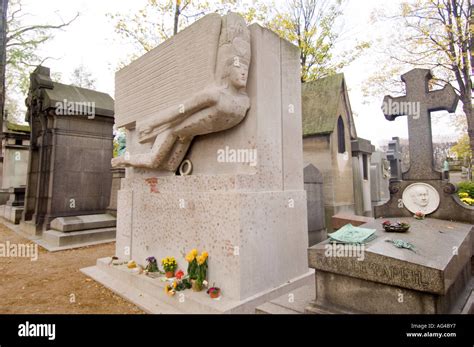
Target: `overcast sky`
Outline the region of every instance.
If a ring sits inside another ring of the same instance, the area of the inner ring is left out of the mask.
[[[54,38],[41,48],[42,55],[56,58],[45,63],[52,71],[61,73],[63,82],[68,83],[72,70],[82,64],[90,71],[95,79],[97,89],[114,95],[114,73],[118,64],[133,51],[131,44],[122,39],[114,32],[113,23],[105,14],[110,13],[133,13],[145,4],[145,0],[23,0],[25,11],[31,14],[25,18],[25,23],[58,23],[61,18],[65,20],[72,18],[79,11],[81,15],[75,22],[64,30],[56,33]],[[407,137],[406,117],[402,117],[393,122],[386,121],[381,111],[382,98],[373,100],[369,103],[363,98],[361,89],[368,77],[377,67],[372,60],[373,55],[370,49],[365,55],[343,70],[349,90],[350,100],[355,117],[358,136],[369,139],[377,146],[384,143],[393,136]],[[344,26],[348,33],[341,43],[341,50],[346,45],[351,46],[356,39],[363,40],[370,39],[374,40],[381,36],[389,37],[391,32],[384,32],[384,27],[370,25],[370,16],[375,8],[396,8],[401,0],[382,1],[378,0],[349,0],[345,7]],[[454,129],[449,126],[449,117],[440,117],[441,121],[436,122],[433,131],[433,136],[447,135],[456,138]]]

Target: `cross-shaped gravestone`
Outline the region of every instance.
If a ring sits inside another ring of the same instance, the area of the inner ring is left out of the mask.
[[[401,164],[402,158],[402,154],[400,148],[400,143],[398,137],[393,137],[391,141],[389,141],[387,153],[387,158],[390,162],[390,167],[391,177],[390,179],[394,181],[398,181],[402,180],[402,168]]]
[[[455,111],[459,99],[451,85],[447,84],[443,89],[434,91],[429,91],[429,81],[433,78],[429,69],[414,69],[401,76],[402,80],[406,86],[406,95],[394,98],[390,96],[385,96],[383,105],[383,109],[386,119],[391,121],[400,116],[406,115],[408,120],[410,169],[402,175],[404,180],[422,180],[441,179],[441,173],[434,170],[433,165],[433,149],[430,112],[445,110],[451,113]]]

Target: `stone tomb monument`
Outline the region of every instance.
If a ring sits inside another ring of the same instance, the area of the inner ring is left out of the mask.
[[[391,176],[391,170],[390,163],[387,158],[387,153],[379,151],[375,151],[373,154],[372,152],[370,169],[371,173],[371,200],[373,206],[378,205],[384,204],[388,201],[390,197],[389,188],[389,184]]]
[[[375,149],[375,148],[368,139],[358,138],[351,141],[352,160],[353,170],[353,182],[354,192],[355,214],[361,216],[372,216],[371,191],[371,180],[372,182],[370,167],[371,156]]]
[[[15,124],[5,120],[2,123],[3,128],[2,133],[2,141],[1,146],[2,152],[0,160],[0,197],[1,201],[0,212],[0,216],[12,223],[17,224],[19,223],[23,211],[28,160],[29,154],[30,130],[28,125]]]
[[[49,250],[56,250],[104,242],[113,241],[115,236],[115,218],[105,213],[109,202],[112,179],[110,161],[112,157],[112,151],[114,112],[114,100],[107,94],[51,81],[49,68],[40,66],[31,74],[30,89],[27,101],[28,111],[27,118],[31,127],[31,142],[25,203],[25,208],[20,225],[21,229],[34,238],[40,237],[37,242]]]
[[[448,85],[441,91],[429,92],[427,88],[430,77],[429,70],[415,69],[402,76],[407,86],[407,96],[394,100],[414,102],[420,102],[420,114],[409,118],[410,136],[410,170],[403,175],[404,181],[391,181],[391,198],[387,204],[374,207],[376,216],[410,224],[409,231],[402,234],[385,232],[379,219],[361,226],[370,229],[376,229],[376,238],[364,246],[363,254],[341,257],[327,253],[328,241],[309,248],[309,265],[316,270],[316,298],[306,311],[314,313],[331,312],[386,313],[457,313],[469,311],[468,297],[472,290],[471,263],[472,246],[471,241],[473,211],[461,207],[442,183],[440,174],[432,169],[432,149],[429,116],[429,111],[443,109],[454,111],[458,99]],[[392,243],[396,240],[402,240],[412,245],[414,249],[398,248]],[[428,218],[419,221],[412,217],[417,210],[428,214]],[[394,119],[395,114],[386,114],[387,119]]]
[[[325,223],[325,217],[323,183],[323,174],[312,164],[306,164],[304,168],[304,185],[307,196],[308,229],[309,247],[326,239],[327,235]]]
[[[306,209],[306,194],[303,187],[302,132],[298,50],[272,32],[255,24],[248,27],[239,15],[231,13],[223,17],[216,14],[209,14],[120,71],[116,75],[116,125],[127,129],[127,153],[113,164],[128,166],[118,197],[118,229],[116,255],[123,260],[132,259],[143,266],[147,257],[154,256],[158,259],[168,256],[176,257],[180,269],[186,270],[185,253],[194,248],[209,253],[208,281],[221,288],[223,296],[220,301],[211,300],[205,293],[184,292],[186,302],[180,303],[178,297],[169,298],[163,291],[163,282],[130,272],[126,267],[108,266],[110,259],[99,259],[96,267],[82,269],[85,273],[150,312],[215,312],[253,312],[256,305],[310,281],[313,272],[308,269],[305,254],[308,244]],[[246,160],[230,154],[237,150],[248,155]],[[175,176],[176,168],[189,175]]]

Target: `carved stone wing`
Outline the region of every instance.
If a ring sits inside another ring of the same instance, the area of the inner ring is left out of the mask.
[[[204,89],[214,82],[214,78],[222,17],[217,14],[209,14],[116,73],[115,120],[117,127],[124,127],[133,128],[155,119],[160,110],[174,106],[178,107],[184,99]]]

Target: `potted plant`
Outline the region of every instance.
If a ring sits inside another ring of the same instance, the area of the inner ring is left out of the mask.
[[[166,278],[170,278],[174,277],[176,269],[177,269],[177,262],[175,258],[173,257],[167,257],[162,259],[162,265],[165,272],[165,274]]]
[[[211,299],[216,299],[220,297],[221,289],[218,287],[213,286],[207,290],[207,295],[208,293]]]
[[[193,291],[201,291],[203,287],[207,285],[206,279],[208,266],[207,264],[208,252],[203,252],[199,256],[197,250],[193,249],[187,254],[185,258],[188,263],[188,276],[192,284]]]
[[[158,266],[156,258],[152,256],[146,258],[147,266],[146,264],[145,270],[146,274],[151,277],[156,277],[161,273]]]
[[[175,276],[177,280],[181,280],[184,276],[184,272],[181,270],[180,270],[176,272]]]

